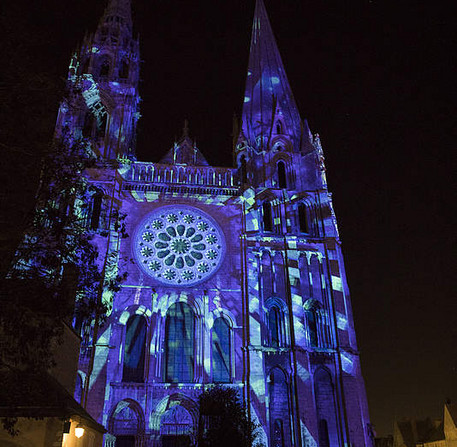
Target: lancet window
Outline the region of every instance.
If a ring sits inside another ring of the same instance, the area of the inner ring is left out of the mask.
[[[267,302],[266,324],[267,326],[267,342],[270,347],[276,347],[276,348],[285,346],[287,344],[286,339],[286,328],[285,315],[283,307],[278,301],[280,300],[274,297],[273,301]]]
[[[309,221],[308,216],[308,211],[307,207],[305,203],[300,203],[298,206],[298,212],[299,230],[301,233],[308,234],[310,233]]]
[[[277,167],[278,183],[279,188],[287,188],[287,178],[286,167],[285,163],[282,160],[277,163]]]
[[[139,383],[144,381],[145,349],[147,324],[143,316],[138,315],[134,315],[127,320],[126,328],[124,352],[123,375],[123,382],[134,382]]]
[[[192,382],[194,378],[194,313],[188,304],[181,302],[171,305],[167,313],[165,329],[165,378],[167,382]]]
[[[213,377],[213,381],[217,383],[226,383],[230,382],[231,376],[231,351],[230,326],[226,319],[222,317],[218,317],[214,322],[212,330],[212,357]]]
[[[268,232],[272,232],[273,230],[273,221],[272,208],[271,203],[265,201],[262,205],[262,216],[263,230]]]

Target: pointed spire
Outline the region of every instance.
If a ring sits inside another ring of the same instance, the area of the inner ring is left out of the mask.
[[[296,150],[300,140],[300,117],[287,77],[267,14],[263,0],[257,0],[255,9],[252,33],[247,77],[242,117],[242,128],[250,143],[259,145],[263,148],[266,141],[268,141],[278,112],[283,122],[285,133],[291,136]]]
[[[132,25],[131,4],[131,0],[109,0],[108,4],[106,8],[101,21],[104,22],[108,22],[113,18],[115,23],[118,23],[117,20],[122,20],[130,29]]]

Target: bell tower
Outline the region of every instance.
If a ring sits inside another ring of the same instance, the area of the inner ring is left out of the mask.
[[[110,0],[94,34],[86,35],[80,48],[73,54],[70,64],[68,76],[70,94],[61,105],[57,122],[57,132],[61,132],[66,126],[73,131],[75,137],[83,137],[89,139],[93,151],[96,156],[108,159],[124,158],[135,159],[136,124],[140,117],[139,108],[140,98],[138,92],[139,70],[139,40],[133,38],[130,0]]]

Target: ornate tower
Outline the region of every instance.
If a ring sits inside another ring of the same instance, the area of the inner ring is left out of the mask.
[[[68,81],[74,94],[61,105],[56,129],[60,133],[65,126],[72,129],[76,137],[83,136],[91,140],[94,153],[106,159],[127,158],[133,159],[135,155],[136,124],[140,116],[139,111],[140,98],[138,92],[139,70],[139,42],[132,37],[132,22],[130,0],[110,0],[95,34],[86,35],[81,46],[72,57],[68,75]]]
[[[254,416],[264,427],[268,445],[339,446],[347,445],[370,446],[372,441],[363,380],[361,375],[349,295],[336,219],[326,181],[323,152],[318,135],[312,136],[306,121],[301,120],[269,22],[263,0],[257,0],[254,18],[240,134],[235,153],[243,197],[243,249],[246,262],[243,276],[246,280],[245,297],[250,312],[245,324],[249,370],[246,389]]]
[[[127,271],[128,279],[111,299],[112,311],[104,325],[91,336],[88,325],[80,359],[80,383],[75,395],[80,396],[84,384],[88,412],[108,429],[107,445],[138,446],[191,445],[195,442],[198,422],[197,398],[203,389],[216,383],[237,389],[247,405],[250,417],[261,425],[261,438],[267,446],[318,446],[322,447],[371,446],[370,426],[340,242],[331,197],[326,185],[323,153],[318,136],[313,136],[298,112],[262,0],[256,2],[241,129],[235,149],[236,168],[211,167],[190,137],[186,124],[182,138],[173,145],[158,163],[140,162],[133,157],[135,124],[138,117],[138,42],[132,40],[129,2],[111,0],[95,35],[88,37],[71,62],[69,80],[75,93],[72,105],[63,104],[59,115],[58,132],[67,126],[73,133],[91,135],[95,152],[108,159],[119,158],[119,167],[108,163],[88,172],[88,179],[96,189],[88,220],[96,242],[106,259],[119,261],[115,270]],[[104,208],[117,208],[125,217],[128,239],[121,239],[118,228],[102,220]],[[104,241],[101,233],[110,234]]]

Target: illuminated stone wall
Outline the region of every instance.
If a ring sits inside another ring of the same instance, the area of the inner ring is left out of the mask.
[[[87,326],[80,359],[79,388],[86,378],[91,358],[95,352],[87,399],[89,412],[109,430],[105,445],[114,446],[116,436],[126,445],[158,446],[169,436],[182,436],[194,441],[198,419],[197,400],[203,388],[219,381],[238,389],[254,420],[260,423],[263,441],[269,446],[371,446],[370,425],[336,220],[326,181],[324,158],[319,136],[313,135],[298,113],[262,0],[256,6],[241,129],[234,155],[236,168],[217,168],[210,166],[186,132],[157,164],[135,160],[134,137],[138,112],[138,42],[132,40],[129,1],[111,0],[95,35],[89,37],[71,61],[69,87],[83,88],[73,99],[80,107],[64,102],[59,112],[58,131],[68,126],[75,135],[88,135],[95,153],[105,161],[86,173],[94,192],[87,217],[102,259],[109,259],[106,276],[127,272],[128,276],[118,293],[105,292],[104,299],[112,304],[112,311],[98,335],[94,349]],[[114,208],[125,218],[126,239],[104,217]],[[127,73],[123,62],[129,53]]]

